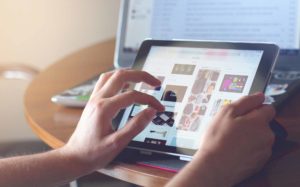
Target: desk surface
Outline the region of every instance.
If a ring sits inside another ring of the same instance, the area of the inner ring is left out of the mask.
[[[66,89],[97,75],[98,74],[109,69],[113,66],[114,40],[110,40],[81,50],[65,58],[54,64],[41,73],[32,81],[27,90],[24,98],[25,114],[30,126],[37,135],[51,147],[56,148],[63,146],[67,141],[74,130],[79,119],[82,111],[81,109],[67,108],[53,104],[50,100],[51,96]],[[300,93],[296,95],[278,115],[277,119],[284,125],[289,133],[289,140],[296,142],[285,146],[275,155],[262,171],[249,179],[243,182],[241,186],[300,186],[300,149],[297,147],[300,142]],[[146,186],[163,186],[174,174],[166,171],[162,171],[157,169],[123,163],[113,163],[104,169],[100,170],[104,174],[139,185]]]

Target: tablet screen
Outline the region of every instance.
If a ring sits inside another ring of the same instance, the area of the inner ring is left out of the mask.
[[[157,77],[162,83],[160,87],[152,87],[143,83],[136,84],[134,89],[155,96],[165,107],[165,112],[157,114],[150,124],[138,135],[133,140],[133,141],[162,146],[169,146],[196,150],[199,145],[201,137],[209,125],[209,122],[221,107],[244,95],[248,95],[256,73],[264,52],[263,50],[248,50],[197,48],[181,47],[159,46],[152,46],[149,51],[142,69]],[[124,113],[120,122],[119,128],[122,128],[128,120],[148,106],[136,105],[127,108]]]

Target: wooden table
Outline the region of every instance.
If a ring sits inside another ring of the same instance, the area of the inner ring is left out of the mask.
[[[98,74],[109,69],[113,66],[114,40],[109,40],[81,50],[75,53],[70,55],[49,67],[41,73],[32,81],[27,90],[24,99],[25,115],[33,131],[45,142],[53,148],[57,148],[63,146],[67,141],[74,130],[79,119],[82,111],[81,109],[67,108],[53,104],[50,100],[51,96],[66,89],[97,75]],[[241,186],[300,186],[300,149],[298,149],[298,143],[300,143],[300,92],[287,105],[278,115],[277,119],[286,127],[289,133],[289,140],[296,142],[290,146],[284,146],[272,159],[261,172],[255,175],[241,184]],[[100,172],[113,177],[139,185],[146,186],[162,186],[175,174],[168,172],[146,167],[123,163],[113,163],[104,169],[100,170]]]

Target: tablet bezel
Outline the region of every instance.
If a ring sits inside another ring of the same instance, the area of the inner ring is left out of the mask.
[[[263,54],[260,62],[249,93],[250,94],[257,92],[264,92],[269,80],[279,53],[279,48],[276,44],[258,43],[249,43],[227,42],[196,41],[184,41],[174,40],[170,41],[158,40],[145,40],[142,44],[134,62],[133,69],[141,70],[142,69],[150,50],[152,46],[180,47],[197,48],[225,49],[248,50],[262,50]],[[180,156],[191,156],[198,150],[177,147],[169,146],[161,146],[152,144],[148,144],[144,142],[134,141],[129,142],[129,148],[144,150],[148,150],[152,152],[155,152]],[[122,119],[125,109],[119,113],[119,114],[115,120],[115,124],[119,124]]]

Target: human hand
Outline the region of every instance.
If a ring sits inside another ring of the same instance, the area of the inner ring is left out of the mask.
[[[229,105],[223,107],[221,111],[217,113],[201,141],[201,144],[193,159],[178,175],[171,183],[170,186],[190,186],[203,184],[203,186],[231,186],[239,182],[254,173],[260,170],[271,155],[272,151],[272,146],[274,142],[274,135],[269,126],[269,123],[276,113],[271,106],[263,105],[264,99],[264,95],[260,93],[255,95],[247,96]]]
[[[85,167],[87,170],[92,171],[104,167],[116,157],[139,132],[141,132],[152,119],[157,112],[161,112],[164,110],[164,106],[152,96],[136,91],[130,91],[119,94],[120,90],[130,82],[144,82],[153,86],[160,86],[160,81],[151,75],[143,71],[127,70],[119,70],[114,72],[105,73],[101,75],[89,100],[83,112],[80,120],[75,131],[65,146],[62,148],[65,155],[70,155],[76,162],[80,162],[82,167]],[[112,120],[120,110],[135,103],[149,105],[149,107],[141,112],[129,121],[124,128],[114,132],[112,128]]]

